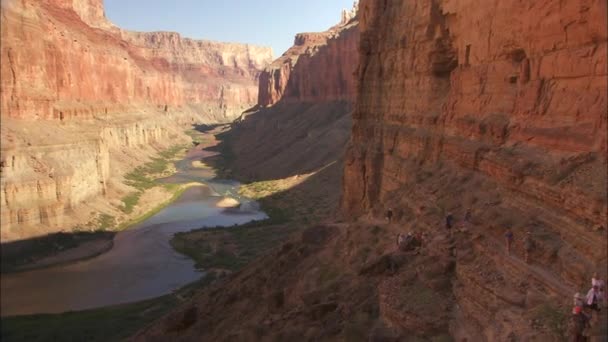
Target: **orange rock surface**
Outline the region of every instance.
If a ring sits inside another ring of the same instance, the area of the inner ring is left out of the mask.
[[[460,221],[469,207],[474,216],[474,245],[458,246],[454,294],[457,305],[451,335],[468,339],[509,340],[512,336],[533,336],[522,330],[539,303],[531,299],[540,296],[556,305],[565,303],[576,292],[588,288],[588,279],[594,270],[606,275],[607,169],[606,165],[607,107],[607,9],[605,1],[581,0],[564,2],[550,0],[530,2],[501,1],[440,0],[429,2],[363,0],[359,12],[361,33],[358,99],[353,116],[353,133],[345,161],[343,209],[346,216],[381,216],[392,206],[399,221],[409,223],[412,229],[428,230],[434,235],[441,233],[446,215],[451,211]],[[502,253],[504,230],[512,227],[519,244],[526,231],[531,231],[535,244],[534,266],[527,266],[517,257],[508,257]]]
[[[141,33],[122,30],[105,20],[102,0],[72,1],[63,0],[27,1],[8,0],[2,2],[2,84],[1,107],[2,115],[16,118],[61,119],[111,112],[119,105],[191,106],[208,114],[221,113],[226,121],[233,118],[257,100],[257,80],[259,72],[272,58],[272,49],[247,45],[194,40],[180,37],[178,33],[166,32]]]
[[[72,228],[91,219],[90,213],[101,212],[119,216],[120,198],[134,190],[121,184],[123,175],[161,150],[176,144],[185,144],[189,140],[182,132],[195,123],[214,123],[230,121],[257,102],[259,72],[272,60],[272,49],[248,45],[187,39],[173,32],[129,32],[116,27],[105,18],[102,0],[2,0],[1,41],[0,109],[2,118],[1,189],[1,238],[3,242]]]
[[[567,336],[573,293],[588,291],[593,271],[606,280],[607,246],[607,187],[606,142],[608,94],[606,1],[435,0],[431,1],[363,0],[359,6],[360,33],[358,74],[351,140],[346,154],[342,198],[342,222],[312,226],[238,272],[220,280],[132,338],[137,341],[244,340],[381,341],[557,341]],[[267,90],[260,90],[260,105],[314,98],[306,82],[293,83],[296,90],[289,90],[294,69],[287,54],[261,77]],[[281,114],[290,112],[285,108],[264,121],[265,111],[254,112],[242,126],[264,138],[274,136],[297,140],[285,133]],[[249,143],[249,154],[260,153],[272,162],[261,175],[280,173],[276,155],[284,155],[301,141],[268,148],[269,142]],[[397,251],[397,235],[413,231],[423,246],[413,251]],[[586,333],[595,341],[606,341],[607,330],[605,309]],[[325,68],[309,69],[305,75],[322,89],[331,81],[324,78]],[[524,257],[524,237],[529,230],[533,245],[528,263]],[[509,227],[514,235],[511,251],[506,252],[505,232]],[[299,147],[304,156],[318,140],[312,139]],[[456,220],[450,232],[444,221],[450,212]],[[307,35],[303,41],[322,41],[324,35]],[[311,127],[304,117],[291,127]],[[388,208],[392,208],[392,224],[383,218]]]
[[[294,103],[299,102],[321,102],[341,100],[354,101],[356,84],[354,74],[358,61],[357,49],[359,36],[357,19],[349,18],[348,20],[324,32],[314,33],[301,33],[296,36],[293,46],[264,70],[260,76],[258,105],[263,106],[269,106],[281,101]]]
[[[296,35],[294,45],[262,72],[259,81],[259,102],[255,110],[245,112],[233,127],[231,134],[232,149],[236,156],[231,168],[239,175],[246,179],[278,179],[314,171],[339,161],[335,166],[341,170],[341,158],[350,133],[351,113],[355,98],[355,74],[358,63],[357,51],[359,36],[356,8],[349,12],[345,12],[341,23],[324,32],[312,33],[303,33]],[[333,193],[339,193],[339,179],[333,179],[329,182]]]

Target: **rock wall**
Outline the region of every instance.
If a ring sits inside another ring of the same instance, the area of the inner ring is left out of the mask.
[[[164,32],[141,33],[125,31],[115,26],[105,18],[102,0],[55,0],[33,1],[2,0],[1,13],[1,75],[0,107],[2,122],[1,184],[2,242],[71,228],[77,222],[77,215],[87,220],[82,203],[114,202],[127,191],[120,183],[121,176],[161,149],[189,140],[182,132],[194,123],[214,123],[230,121],[257,102],[257,82],[260,71],[272,58],[272,49],[241,44],[193,40],[180,37],[178,33]]]
[[[116,105],[131,105],[154,104],[162,106],[190,106],[206,113],[222,113],[224,121],[229,121],[257,101],[256,87],[259,71],[273,58],[271,49],[241,44],[209,42],[181,38],[178,33],[164,32],[140,33],[125,31],[114,26],[105,19],[101,0],[77,1],[54,0],[38,1],[23,1],[10,0],[2,2],[2,84],[1,109],[4,116],[33,119],[68,119],[88,113],[103,113],[114,111]]]
[[[556,304],[570,299],[574,291],[588,288],[588,278],[593,270],[605,274],[606,257],[607,185],[606,149],[607,116],[607,2],[594,0],[560,1],[486,1],[481,7],[477,1],[457,0],[438,0],[426,2],[363,0],[359,10],[361,36],[357,99],[351,142],[346,156],[342,208],[346,216],[381,216],[391,206],[398,220],[412,224],[413,229],[426,228],[436,234],[448,212],[461,219],[467,207],[472,208],[477,238],[474,243],[474,253],[462,257],[456,267],[455,296],[461,310],[459,323],[453,326],[452,334],[474,340],[480,333],[489,340],[508,340],[510,333],[523,337],[517,326],[528,326],[522,315],[537,307],[533,299],[540,292]],[[502,255],[502,233],[511,226],[519,240],[529,229],[536,240],[538,273],[520,261]]]
[[[186,144],[189,140],[183,133],[188,124],[204,121],[202,117],[194,116],[186,120],[183,113],[166,113],[162,110],[150,111],[146,113],[127,113],[128,117],[112,116],[105,119],[94,119],[85,121],[62,123],[52,121],[24,122],[18,119],[2,118],[2,152],[0,164],[2,180],[0,184],[1,237],[3,242],[60,231],[68,231],[78,224],[85,223],[97,214],[89,211],[100,207],[109,208],[105,203],[120,204],[119,198],[132,190],[121,184],[122,175],[163,149],[178,144]]]
[[[245,112],[233,126],[230,143],[236,157],[232,167],[236,174],[247,180],[278,179],[314,171],[338,161],[341,168],[341,158],[350,133],[350,114],[355,98],[355,74],[358,63],[357,47],[359,38],[358,23],[355,7],[345,14],[339,24],[324,32],[298,34],[292,47],[265,69],[260,75],[258,108]],[[334,193],[339,193],[339,179],[329,181],[328,187]]]
[[[490,1],[450,0],[416,1],[388,0],[363,0],[359,7],[360,33],[358,78],[351,140],[344,160],[342,219],[338,224],[313,227],[241,270],[216,282],[197,296],[134,336],[133,340],[149,341],[205,339],[278,340],[357,340],[363,337],[371,341],[445,340],[466,341],[556,341],[566,337],[574,292],[586,293],[594,270],[606,280],[607,246],[606,223],[607,173],[606,158],[607,72],[606,2],[591,0]],[[298,155],[306,155],[309,147],[320,154],[319,137],[296,139],[306,119],[289,114],[308,83],[298,82],[298,91],[288,90],[295,69],[286,54],[261,76],[260,105],[271,107],[246,114],[243,125],[250,136],[262,137],[242,144],[253,156],[264,146],[262,155],[269,163],[264,172],[276,175],[289,160],[281,159],[299,145]],[[422,248],[409,251],[395,251],[395,236],[408,232],[420,233]],[[603,313],[588,331],[592,341],[606,340],[606,317]],[[529,230],[534,243],[529,262],[525,262],[523,238]],[[328,82],[312,68],[305,74],[322,88]],[[511,252],[507,252],[504,244],[506,227],[515,233]],[[451,212],[456,220],[451,232],[445,228],[445,217]],[[325,36],[310,34],[295,41],[322,41]],[[383,214],[392,207],[394,221],[387,223]],[[272,145],[274,134],[291,143]],[[283,126],[285,117],[296,117],[291,125]],[[472,214],[467,222],[463,219],[468,208]]]
[[[353,18],[332,28],[328,31],[317,33],[301,33],[296,36],[293,46],[263,71],[260,76],[258,105],[263,106],[270,106],[280,101],[289,102],[317,102],[341,100],[354,102],[356,84],[354,74],[358,61],[357,47],[359,35],[357,18]]]

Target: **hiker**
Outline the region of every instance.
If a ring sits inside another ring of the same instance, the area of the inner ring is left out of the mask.
[[[405,236],[403,234],[399,233],[397,236],[397,249],[399,250],[401,249],[401,245],[403,244],[405,240]]]
[[[530,262],[530,254],[534,247],[534,242],[531,235],[532,235],[530,231],[527,231],[523,241],[525,254],[525,262],[528,263]]]
[[[453,222],[454,218],[452,214],[453,213],[449,213],[446,217],[446,221],[445,222],[446,228],[450,234],[451,236],[452,232]]]
[[[594,272],[593,276],[592,277],[592,286],[598,285],[599,294],[600,298],[606,303],[603,304],[607,304],[606,302],[608,302],[608,297],[606,297],[605,284],[605,282],[601,279],[599,277],[597,272]]]
[[[389,224],[390,223],[392,222],[393,211],[392,213],[392,208],[387,209],[386,218]]]
[[[407,234],[399,245],[399,250],[402,251],[409,251],[414,250],[417,246],[418,248],[419,244],[417,240],[411,232],[408,232]]]
[[[463,228],[468,228],[471,223],[472,213],[470,207],[466,212],[464,216],[464,219],[462,225]]]
[[[581,307],[577,306],[573,308],[572,315],[570,319],[570,325],[569,329],[570,337],[569,342],[583,342],[588,340],[583,334],[584,330],[589,326],[589,317],[583,312]]]
[[[574,307],[584,307],[585,301],[585,297],[581,295],[581,294],[577,292],[574,296]]]
[[[511,232],[511,228],[507,228],[507,230],[505,234],[506,250],[507,255],[510,255],[512,243],[514,236],[512,230]]]
[[[602,297],[600,297],[599,287],[598,285],[594,285],[589,291],[588,293],[587,293],[585,306],[595,311],[599,312],[601,311],[600,304],[602,300]]]

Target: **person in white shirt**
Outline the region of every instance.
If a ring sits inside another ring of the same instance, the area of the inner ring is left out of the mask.
[[[601,279],[599,277],[597,272],[594,272],[594,273],[592,277],[592,286],[597,286],[600,298],[604,301],[607,301],[605,287],[605,282]]]
[[[589,291],[586,297],[586,307],[591,308],[591,309],[599,312],[601,310],[600,307],[600,302],[601,304],[603,298],[601,296],[600,298],[599,287],[595,284]]]

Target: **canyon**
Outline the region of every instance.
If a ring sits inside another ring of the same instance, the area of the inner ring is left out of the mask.
[[[133,340],[149,341],[210,339],[217,340],[310,340],[391,341],[449,340],[470,341],[558,340],[569,334],[573,294],[587,292],[593,271],[606,280],[607,246],[607,67],[606,2],[594,0],[560,1],[497,1],[437,0],[427,2],[362,0],[358,12],[358,64],[352,120],[352,132],[345,156],[339,215],[295,233],[289,241],[228,278],[201,290],[199,295],[134,336]],[[313,56],[306,64],[316,68],[295,76],[289,51],[261,75],[259,111],[303,104],[316,97],[320,104],[351,87],[337,80],[344,72],[326,71]],[[306,153],[313,139],[307,144],[274,146],[260,142],[248,146],[250,155],[258,153],[271,159],[282,153]],[[397,233],[420,232],[424,242],[421,249],[407,253],[394,250]],[[243,115],[251,123],[247,131],[270,137],[283,129],[277,118],[273,129],[267,117],[264,131],[254,125],[256,110]],[[251,179],[280,177],[289,160],[279,158],[273,166],[250,175]],[[587,332],[592,341],[603,341],[608,334],[603,312]],[[508,227],[516,234],[512,252],[504,251],[504,233]],[[524,237],[529,234],[534,242],[530,263],[524,261]],[[323,41],[324,33],[297,37],[295,51],[302,42]],[[236,165],[255,167],[255,162],[239,159],[239,134],[235,136]],[[327,89],[326,73],[332,75],[331,88],[318,96],[309,85],[318,82],[318,89]],[[449,232],[444,224],[448,213],[459,223]],[[383,217],[392,207],[394,223],[387,223]],[[470,220],[462,220],[468,210]]]
[[[132,32],[120,29],[106,19],[102,0],[73,1],[67,0],[23,1],[9,0],[2,2],[2,57],[0,107],[2,115],[2,167],[1,197],[3,242],[61,231],[91,220],[97,212],[120,216],[119,199],[131,190],[122,183],[122,176],[160,151],[176,144],[187,144],[190,140],[183,132],[193,124],[230,122],[258,100],[257,81],[261,70],[272,60],[271,48],[242,44],[195,40],[184,38],[173,32]]]
[[[328,179],[325,189],[337,196],[340,191],[340,176],[344,151],[351,130],[351,114],[355,100],[356,83],[355,74],[358,63],[357,47],[359,39],[358,22],[355,9],[345,12],[340,23],[323,32],[297,34],[293,46],[261,72],[259,82],[259,97],[257,106],[243,113],[232,125],[228,144],[234,157],[230,166],[236,176],[245,180],[273,180],[314,172],[324,168],[337,175]]]
[[[606,0],[541,0],[529,2],[514,0],[434,0],[430,1],[366,0],[343,12],[341,22],[324,32],[297,34],[292,47],[272,63],[270,49],[245,45],[195,41],[168,32],[142,33],[123,31],[106,20],[101,0],[4,1],[2,5],[2,242],[40,235],[85,221],[99,211],[119,215],[120,198],[133,190],[123,183],[123,175],[168,147],[192,142],[183,131],[193,124],[230,123],[230,130],[219,134],[225,176],[249,183],[281,181],[295,186],[281,190],[284,197],[296,193],[325,210],[322,220],[240,227],[241,233],[286,228],[295,233],[263,255],[235,272],[221,270],[221,277],[211,279],[162,318],[138,331],[132,341],[246,340],[435,341],[553,341],[568,335],[573,293],[588,291],[592,273],[607,279],[608,151],[608,24]],[[605,341],[608,331],[604,309],[586,332],[593,341]],[[422,247],[403,251],[396,247],[397,234],[416,233]],[[505,231],[510,228],[516,237],[511,250],[505,249]],[[525,235],[534,241],[529,261],[525,260]],[[205,236],[198,231],[180,234],[183,243],[191,235]],[[448,214],[455,218],[455,227],[445,227]],[[162,189],[156,189],[158,199],[170,195]],[[390,208],[393,221],[384,217]]]
[[[586,291],[591,274],[595,271],[606,277],[607,249],[606,241],[607,201],[606,137],[607,131],[607,67],[606,3],[602,1],[542,1],[526,4],[515,1],[491,1],[479,6],[469,1],[445,0],[422,4],[394,1],[385,2],[363,1],[360,8],[361,31],[358,102],[353,117],[353,134],[346,158],[342,207],[346,215],[380,215],[390,206],[398,208],[395,216],[419,229],[437,231],[448,212],[462,218],[469,207],[476,227],[469,251],[457,252],[453,285],[454,315],[461,318],[452,320],[451,333],[455,338],[507,340],[510,336],[543,336],[539,331],[521,331],[529,325],[526,315],[538,309],[540,303],[566,301],[579,289]],[[536,264],[544,271],[536,273],[534,267],[527,268],[492,248],[509,226],[522,238],[528,230],[535,238]],[[396,325],[403,324],[389,317],[388,322]]]

